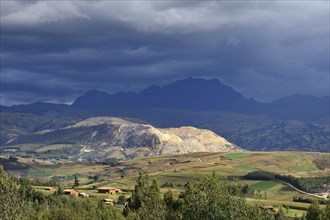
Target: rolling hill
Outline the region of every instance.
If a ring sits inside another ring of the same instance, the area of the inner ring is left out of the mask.
[[[220,152],[241,151],[243,150],[223,138],[208,130],[199,129],[192,127],[168,128],[156,128],[150,125],[138,123],[118,118],[110,117],[93,117],[59,129],[42,131],[32,134],[19,136],[8,143],[5,149],[16,149],[20,152],[46,154],[66,155],[73,160],[85,160],[101,161],[107,158],[115,158],[124,159],[142,156],[147,156],[161,154],[179,154],[197,152]]]

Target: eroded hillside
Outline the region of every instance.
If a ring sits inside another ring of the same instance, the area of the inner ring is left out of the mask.
[[[19,137],[11,142],[7,147],[19,151],[24,151],[35,152],[41,154],[66,154],[68,159],[79,160],[102,160],[106,158],[118,158],[123,159],[162,154],[180,154],[198,152],[222,152],[241,151],[243,150],[214,133],[208,130],[191,127],[169,128],[156,128],[151,125],[133,122],[119,118],[109,117],[93,117],[59,129],[42,131],[34,134]]]

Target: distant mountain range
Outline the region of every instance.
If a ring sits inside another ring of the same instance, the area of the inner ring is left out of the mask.
[[[176,81],[175,83],[161,87],[157,86],[151,86],[140,93],[139,94],[131,92],[124,93],[122,92],[111,95],[95,90],[89,91],[76,99],[72,106],[78,109],[82,109],[92,111],[95,109],[100,110],[105,110],[114,107],[136,107],[171,108],[193,110],[219,110],[239,112],[252,112],[261,111],[257,108],[261,108],[264,106],[253,100],[246,99],[242,95],[231,88],[220,83],[217,79],[207,80],[202,79],[186,78],[188,79]]]
[[[19,105],[8,107],[1,106],[1,144],[5,143],[11,138],[37,131],[41,129],[52,129],[65,125],[70,122],[94,116],[111,116],[136,118],[153,124],[159,127],[192,126],[209,129],[223,136],[232,142],[246,149],[261,150],[295,150],[326,151],[330,148],[329,119],[329,96],[317,97],[302,95],[295,95],[276,100],[270,103],[262,103],[246,98],[232,88],[222,84],[218,79],[207,80],[203,79],[187,78],[162,87],[156,86],[151,86],[139,93],[129,92],[120,92],[111,95],[101,91],[95,90],[88,91],[74,101],[72,105],[41,103],[35,103],[27,105]],[[24,127],[18,118],[24,118],[24,114],[29,114],[25,118],[31,118],[28,129]]]
[[[317,97],[305,95],[294,95],[276,100],[270,103],[261,103],[254,100],[246,98],[232,88],[224,85],[220,81],[216,79],[207,80],[203,79],[189,78],[177,81],[172,84],[161,87],[157,86],[151,86],[139,93],[131,92],[120,92],[111,95],[105,92],[94,90],[87,91],[85,94],[77,98],[71,105],[44,103],[38,102],[26,105],[16,105],[9,107],[1,106],[1,112],[12,112],[29,113],[37,115],[43,115],[50,112],[63,115],[82,113],[103,114],[107,114],[109,109],[118,108],[154,108],[177,109],[196,111],[205,111],[216,110],[248,114],[263,114],[274,118],[288,120],[298,120],[310,123],[317,123],[329,117],[329,96]]]

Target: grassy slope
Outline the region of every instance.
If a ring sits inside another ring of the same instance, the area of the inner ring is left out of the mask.
[[[185,155],[163,155],[145,158],[138,158],[121,162],[118,166],[114,167],[97,165],[69,163],[70,164],[62,164],[59,168],[53,169],[50,167],[37,166],[37,169],[29,171],[29,175],[37,177],[39,172],[43,176],[47,175],[54,176],[61,176],[72,175],[76,173],[84,173],[90,175],[98,173],[110,174],[114,177],[120,177],[119,171],[125,169],[128,170],[124,178],[118,179],[118,183],[132,185],[140,170],[147,170],[152,178],[156,178],[162,184],[166,182],[181,183],[185,183],[190,179],[202,175],[209,175],[214,171],[220,176],[224,178],[228,176],[241,176],[255,170],[265,170],[287,175],[293,175],[298,177],[323,176],[328,174],[326,171],[318,169],[314,163],[314,159],[328,154],[296,152],[250,152],[248,153],[196,153]]]
[[[272,181],[259,181],[249,186],[254,190],[258,190],[263,191],[269,190],[274,187],[278,185],[279,183]]]
[[[32,114],[26,113],[16,113],[0,112],[0,145],[4,145],[7,141],[18,136],[29,134],[38,131],[49,129],[55,129],[66,126],[72,123],[82,117],[81,115],[77,114],[62,113],[62,116],[55,113],[49,113],[45,115],[40,116]]]
[[[329,129],[328,116],[318,121],[321,125],[302,123],[298,123],[280,120],[260,115],[249,115],[219,111],[204,111],[200,112],[172,109],[164,109],[118,108],[113,108],[106,111],[106,114],[113,116],[138,118],[149,123],[159,127],[174,127],[188,125],[211,130],[216,133],[224,137],[231,142],[245,149],[254,150],[281,150],[288,149],[292,150],[319,151],[327,151],[329,140]],[[47,139],[40,143],[39,136],[34,139],[28,134],[47,129],[56,129],[65,126],[92,115],[81,113],[67,109],[68,110],[57,112],[50,112],[45,115],[40,116],[26,113],[12,113],[0,112],[0,145],[4,146],[7,141],[18,136],[22,137],[16,143],[39,143],[43,145],[48,144]],[[138,119],[130,119],[139,121]]]
[[[183,185],[188,181],[195,177],[203,175],[210,175],[213,171],[224,180],[228,176],[241,176],[254,170],[264,170],[277,172],[283,174],[290,174],[299,177],[307,177],[328,175],[328,172],[318,169],[313,161],[317,158],[329,157],[330,154],[294,152],[247,152],[245,153],[196,153],[185,155],[163,155],[146,158],[138,158],[121,162],[118,166],[113,167],[105,165],[100,165],[69,163],[60,165],[55,169],[47,166],[40,166],[36,169],[29,171],[27,176],[34,177],[61,176],[71,176],[77,173],[81,174],[79,178],[82,185],[78,190],[100,198],[111,198],[116,200],[119,195],[110,195],[97,193],[93,186],[97,187],[102,186],[110,186],[120,188],[126,191],[134,188],[135,182],[140,170],[147,170],[151,179],[156,179],[160,186],[166,182],[175,185],[171,189],[176,197],[184,190]],[[259,181],[233,180],[234,184],[249,184],[252,189],[256,190],[259,194],[259,199],[248,199],[249,202],[270,205],[277,207],[284,205],[291,208],[284,210],[287,216],[301,216],[306,212],[299,209],[307,209],[309,204],[304,203],[292,202],[292,198],[299,196],[307,198],[309,196],[303,195],[284,184],[271,181]],[[104,181],[85,185],[92,181],[86,177],[101,174]],[[61,183],[69,187],[73,184],[73,180],[72,178]],[[119,171],[124,169],[125,167],[127,171],[122,178]],[[170,188],[161,188],[162,193],[166,191]],[[131,192],[126,192],[124,196],[129,197]]]
[[[76,173],[97,172],[116,174],[118,170],[126,168],[128,170],[125,179],[136,176],[140,170],[147,170],[151,176],[155,176],[160,179],[181,181],[181,179],[189,179],[195,176],[211,174],[214,171],[219,175],[224,177],[229,176],[241,176],[255,170],[265,170],[287,175],[293,175],[298,177],[321,176],[327,175],[327,172],[318,168],[313,161],[317,158],[329,155],[330,154],[297,152],[250,152],[248,153],[194,153],[186,155],[163,155],[144,158],[138,158],[121,162],[118,166],[114,167],[86,164],[81,164],[73,163],[65,164],[53,171],[53,175],[72,175]],[[52,169],[39,166],[37,170],[44,169]],[[103,170],[107,167],[107,171]]]

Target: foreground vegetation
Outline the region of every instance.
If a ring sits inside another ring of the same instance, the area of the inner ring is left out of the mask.
[[[0,219],[9,220],[32,220],[36,219],[39,220],[63,220],[98,219],[104,220],[111,219],[124,219],[120,209],[116,209],[112,207],[106,206],[102,203],[95,203],[91,200],[63,195],[63,191],[60,189],[53,194],[48,196],[43,195],[42,193],[32,188],[31,185],[25,184],[29,181],[19,181],[4,172],[0,165]]]
[[[136,184],[131,196],[128,200],[128,204],[124,209],[105,205],[104,203],[87,198],[78,198],[64,195],[60,187],[53,195],[45,195],[31,187],[30,182],[15,178],[4,172],[3,168],[0,166],[0,219],[24,219],[28,220],[33,219],[75,220],[86,219],[106,219],[153,220],[168,220],[185,219],[189,220],[222,219],[258,219],[262,220],[279,219],[285,219],[285,215],[282,207],[276,212],[270,212],[261,205],[256,202],[247,202],[243,196],[246,192],[246,188],[241,188],[221,181],[215,174],[193,179],[186,184],[184,188],[184,192],[179,195],[179,197],[175,197],[171,191],[161,194],[157,181],[153,180],[151,184],[150,183],[148,174],[141,172],[136,181]],[[330,203],[327,203],[326,207],[322,210],[318,204],[313,204],[308,208],[306,216],[294,219],[321,220],[330,219]]]
[[[36,216],[47,216],[38,219],[47,219],[56,209],[60,210],[64,207],[68,213],[70,213],[70,206],[80,206],[87,210],[93,210],[87,214],[81,213],[91,219],[102,219],[100,213],[105,208],[106,212],[116,213],[107,215],[119,215],[118,219],[123,218],[135,218],[144,209],[128,206],[124,217],[122,208],[106,206],[102,208],[103,203],[98,203],[105,198],[119,200],[119,195],[109,195],[97,193],[96,188],[103,186],[115,187],[124,190],[126,199],[131,197],[135,190],[136,181],[139,177],[139,171],[148,170],[149,174],[149,182],[156,181],[160,188],[160,200],[166,213],[170,211],[178,219],[185,219],[183,205],[185,201],[184,197],[188,184],[211,176],[213,171],[216,171],[216,179],[226,192],[226,186],[233,186],[229,191],[229,195],[246,200],[248,208],[254,207],[259,213],[262,206],[272,206],[275,211],[267,214],[269,218],[275,218],[275,214],[282,213],[286,218],[295,219],[304,218],[310,205],[316,201],[320,203],[320,207],[323,211],[325,204],[325,200],[320,200],[310,196],[302,194],[275,179],[260,179],[247,180],[242,177],[252,172],[266,171],[284,176],[293,175],[294,179],[313,181],[320,180],[327,182],[329,162],[323,158],[328,158],[330,154],[316,153],[284,152],[240,152],[238,153],[195,153],[184,155],[163,155],[122,161],[111,158],[100,163],[74,163],[64,160],[46,160],[35,158],[6,156],[2,155],[1,160],[5,168],[18,168],[10,170],[14,175],[26,177],[34,181],[26,181],[26,178],[16,181],[16,185],[51,186],[60,186],[69,188],[73,187],[75,178],[79,179],[78,191],[87,193],[95,197],[87,198],[71,198],[67,196],[52,196],[52,192],[46,191],[41,187],[35,187],[46,199],[35,204],[35,199],[22,203],[33,211],[28,211]],[[174,204],[172,210],[164,203],[165,195],[168,195],[170,189]],[[84,219],[78,214],[68,214],[74,217],[65,219],[78,219],[77,215]],[[198,201],[196,196],[196,203],[200,206],[207,203]],[[198,190],[205,194],[206,187]],[[324,186],[321,183],[314,186]],[[26,215],[25,220],[30,216]],[[32,216],[30,219],[37,219]]]

